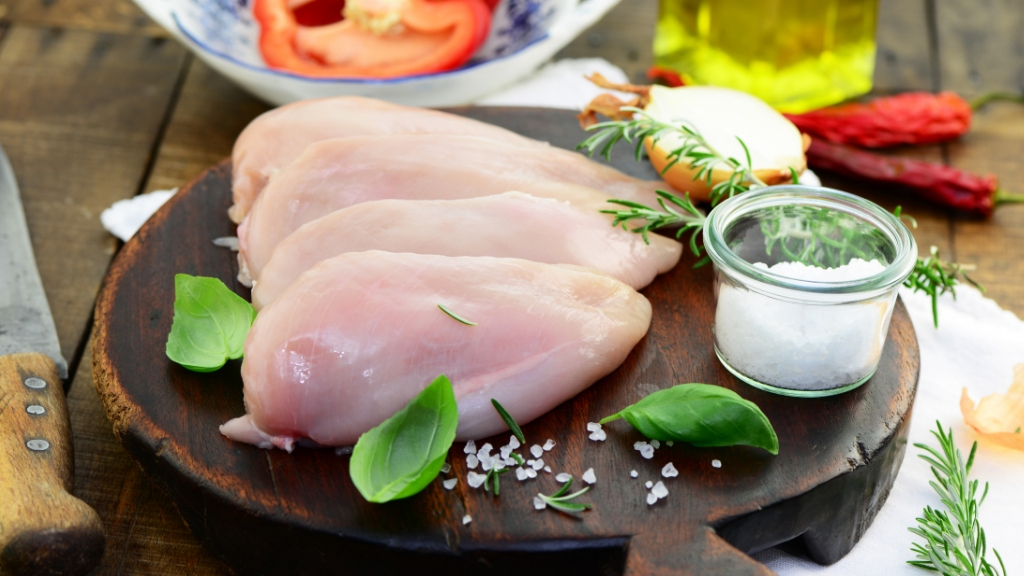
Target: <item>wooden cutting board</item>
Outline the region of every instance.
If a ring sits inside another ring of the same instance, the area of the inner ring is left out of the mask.
[[[878,370],[869,382],[852,392],[824,399],[798,399],[768,394],[741,383],[719,364],[712,347],[713,296],[711,266],[693,269],[691,256],[643,291],[655,308],[651,330],[617,371],[524,428],[528,445],[554,439],[558,445],[543,458],[556,472],[568,471],[576,477],[593,467],[598,481],[581,500],[596,505],[580,519],[532,507],[533,495],[558,489],[552,473],[521,483],[504,474],[500,496],[467,486],[463,443],[454,445],[449,459],[459,483],[453,491],[443,490],[439,480],[415,497],[382,505],[364,502],[348,478],[348,457],[329,449],[298,449],[292,454],[232,442],[219,434],[218,425],[244,413],[239,361],[208,375],[190,372],[170,362],[163,351],[172,320],[173,278],[176,272],[218,277],[246,298],[249,292],[235,282],[236,254],[212,244],[212,239],[235,234],[225,212],[231,203],[230,164],[226,161],[204,173],[165,205],[120,252],[108,275],[96,309],[95,382],[117,436],[138,464],[171,497],[193,533],[215,554],[242,574],[664,574],[735,575],[772,573],[746,555],[789,540],[819,563],[835,563],[855,545],[886,499],[902,461],[919,370],[918,344],[906,309],[898,302]],[[642,437],[623,422],[607,425],[607,442],[589,441],[586,426],[654,391],[684,382],[703,382],[727,387],[759,405],[774,425],[781,443],[778,457],[750,447],[715,448],[661,447],[649,461],[632,448]],[[583,136],[569,111],[520,108],[470,108],[456,111],[570,148]],[[648,507],[644,481],[660,481],[662,467],[672,461],[680,476],[664,480],[670,495]],[[638,176],[654,178],[650,166],[632,161],[624,146],[612,160],[617,167]],[[496,447],[508,443],[505,435],[489,440]]]

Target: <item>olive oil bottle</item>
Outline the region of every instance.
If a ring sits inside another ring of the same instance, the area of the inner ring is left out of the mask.
[[[687,84],[724,86],[748,92],[759,97],[783,112],[796,113],[827,106],[871,91],[876,47],[874,40],[878,0],[660,0],[660,11],[653,49],[656,65],[678,71]]]

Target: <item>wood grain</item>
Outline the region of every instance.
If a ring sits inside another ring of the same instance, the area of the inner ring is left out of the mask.
[[[720,539],[750,553],[800,535],[818,561],[835,562],[856,542],[887,495],[902,456],[918,366],[916,344],[906,311],[899,306],[877,376],[857,391],[827,399],[795,400],[753,390],[729,375],[714,357],[708,329],[713,313],[710,269],[679,266],[644,290],[655,309],[651,331],[617,372],[523,429],[530,439],[555,438],[559,446],[547,456],[554,468],[579,474],[594,466],[600,483],[586,496],[597,508],[582,521],[531,509],[534,490],[553,491],[556,483],[546,475],[530,485],[507,481],[500,499],[462,486],[448,493],[435,483],[415,498],[380,506],[366,504],[346,479],[348,460],[328,450],[265,451],[231,442],[217,434],[217,425],[243,411],[237,364],[205,376],[169,364],[162,351],[170,320],[173,272],[213,275],[234,286],[234,255],[211,247],[208,239],[229,234],[232,228],[224,213],[230,201],[229,170],[221,165],[171,201],[117,257],[98,306],[94,381],[121,442],[160,487],[169,494],[200,541],[242,573],[343,572],[365,574],[415,570],[429,573],[515,573],[525,559],[540,573],[715,574],[766,574],[767,570]],[[703,381],[730,387],[759,404],[775,425],[783,447],[778,458],[747,447],[704,450],[681,446],[660,450],[653,461],[640,460],[632,449],[637,433],[611,424],[607,444],[586,441],[585,425],[659,388],[686,381]],[[468,109],[463,111],[558,145],[578,137],[571,111]],[[680,470],[680,478],[668,481],[671,496],[651,510],[644,503],[643,479],[658,479],[660,468],[672,459]],[[797,506],[806,512],[787,525],[776,520],[787,512],[778,506]],[[467,472],[463,458],[453,457],[454,475],[464,479]],[[629,470],[640,469],[642,477],[630,485]],[[628,159],[630,170],[651,170]],[[711,458],[722,459],[722,470],[711,467]],[[468,512],[474,521],[465,527],[460,520]]]
[[[0,6],[0,18],[23,25],[85,30],[97,32],[134,33],[155,37],[169,37],[169,34],[152,21],[130,0],[5,0]]]
[[[72,496],[74,461],[71,433],[63,389],[53,360],[37,352],[0,356],[0,428],[4,433],[0,438],[0,563],[11,576],[58,575],[75,576],[87,573],[98,563],[104,547],[104,536],[98,514],[82,501]]]
[[[640,84],[650,83],[646,76],[647,69],[653,64],[652,48],[654,28],[657,20],[658,0],[623,0],[602,19],[575,39],[555,55],[555,60],[566,58],[604,58],[623,69],[631,81]]]

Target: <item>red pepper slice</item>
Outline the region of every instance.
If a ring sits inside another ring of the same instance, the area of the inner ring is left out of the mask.
[[[268,66],[315,77],[386,78],[437,72],[453,69],[465,63],[486,37],[490,26],[490,13],[482,0],[408,0],[400,10],[401,28],[379,34],[365,30],[355,22],[346,20],[325,26],[309,27],[299,25],[286,0],[255,0],[254,15],[261,27],[260,50]]]

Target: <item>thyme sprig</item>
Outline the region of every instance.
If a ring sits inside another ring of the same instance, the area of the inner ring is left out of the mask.
[[[918,456],[929,463],[935,479],[929,483],[940,497],[945,511],[926,507],[916,526],[909,528],[910,532],[924,539],[924,543],[914,542],[910,550],[917,556],[908,564],[948,576],[1006,576],[1006,570],[999,553],[992,549],[1000,568],[987,561],[987,543],[985,533],[978,519],[978,511],[988,492],[989,485],[986,481],[980,500],[977,496],[979,480],[968,480],[977,449],[977,441],[973,444],[970,454],[965,463],[962,453],[955,446],[951,428],[947,432],[937,420],[937,431],[932,431],[940,446],[939,450],[924,444],[914,445],[925,452]]]
[[[634,119],[602,122],[589,127],[586,131],[597,131],[576,147],[585,149],[592,157],[596,151],[608,161],[612,149],[618,142],[625,141],[634,145],[636,161],[642,161],[644,139],[652,138],[652,146],[670,133],[682,138],[682,144],[668,153],[669,163],[661,174],[680,162],[687,161],[690,168],[695,170],[694,180],[704,179],[711,188],[710,203],[712,208],[725,199],[747,191],[767,186],[754,173],[748,148],[741,138],[737,137],[745,152],[745,165],[716,151],[696,129],[687,123],[671,124],[656,120],[639,108],[623,107],[624,111],[634,112]],[[663,190],[657,190],[659,208],[652,208],[638,202],[616,199],[607,201],[625,208],[600,211],[613,216],[613,225],[638,233],[649,243],[648,233],[676,227],[675,237],[679,239],[688,232],[690,249],[699,258],[703,248],[697,243],[706,222],[706,214],[695,206],[687,194],[681,197]],[[983,291],[983,287],[965,273],[969,266],[941,261],[937,249],[933,247],[929,259],[918,258],[912,273],[903,285],[913,290],[927,294],[931,297],[934,326],[938,327],[937,297],[948,292],[955,298],[955,287],[961,278]],[[774,231],[766,221],[762,226],[769,253],[776,243],[791,260],[818,266],[828,263],[832,266],[841,265],[848,254],[856,255],[857,247],[850,242],[850,238],[836,239],[826,234],[813,234],[796,250],[788,243],[785,231]],[[727,179],[712,186],[712,172],[718,166],[732,171]],[[898,218],[905,219],[916,229],[916,222],[897,207],[894,213]],[[793,184],[800,184],[796,171],[790,168]],[[698,267],[707,263],[709,259],[706,255],[693,266]],[[822,260],[823,250],[828,262]],[[636,223],[631,229],[629,222]]]
[[[610,121],[596,124],[585,129],[596,133],[579,144],[576,149],[585,148],[591,157],[597,150],[608,161],[612,148],[621,140],[633,144],[636,161],[642,160],[644,143],[649,137],[653,148],[666,135],[674,135],[680,138],[681,144],[667,153],[668,162],[661,175],[680,162],[687,161],[690,169],[695,171],[693,180],[704,180],[711,190],[710,197],[712,206],[724,199],[748,190],[768,186],[753,171],[749,149],[741,138],[735,137],[745,152],[746,164],[718,152],[696,128],[686,121],[681,121],[677,124],[670,124],[655,119],[641,109],[633,107],[623,107],[623,111],[633,112],[636,116],[631,120]],[[713,171],[720,167],[729,172],[728,178],[713,185]]]
[[[549,496],[541,493],[537,495],[540,499],[553,509],[572,515],[578,515],[588,509],[593,508],[593,504],[585,504],[570,502],[585,493],[589,490],[589,487],[585,487],[575,493],[567,494],[573,480],[570,477],[557,492]]]

